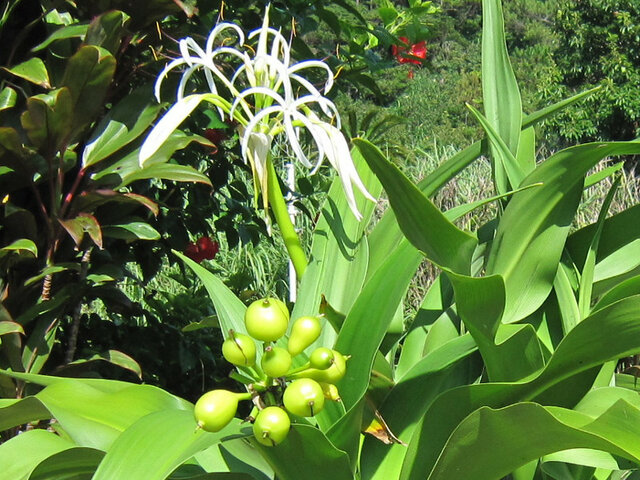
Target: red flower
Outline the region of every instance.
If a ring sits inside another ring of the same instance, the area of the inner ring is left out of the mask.
[[[197,242],[198,249],[202,254],[204,258],[210,260],[214,259],[217,254],[219,250],[219,245],[217,242],[213,241],[208,237],[201,237]]]
[[[218,242],[212,240],[208,237],[205,236],[198,239],[196,243],[189,242],[184,252],[187,257],[198,263],[202,262],[204,259],[211,260],[215,258],[219,250],[219,246]]]
[[[415,44],[409,45],[409,41],[407,37],[397,37],[404,45],[392,45],[391,50],[393,57],[394,55],[399,63],[408,63],[417,65],[421,65],[422,63],[420,59],[425,60],[427,54],[426,41],[421,41]]]

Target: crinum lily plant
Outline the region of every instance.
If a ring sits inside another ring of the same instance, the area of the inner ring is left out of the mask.
[[[181,39],[179,45],[181,56],[167,64],[156,81],[155,93],[159,102],[161,85],[171,70],[182,67],[183,71],[177,90],[177,100],[150,133],[140,151],[140,164],[149,160],[181,123],[204,101],[215,106],[222,120],[228,119],[236,122],[241,141],[242,157],[251,165],[256,197],[260,194],[265,213],[270,205],[297,273],[300,277],[306,266],[306,258],[286,208],[286,204],[276,178],[271,155],[272,142],[277,135],[285,136],[296,158],[314,174],[326,158],[338,172],[350,207],[356,217],[360,218],[354,195],[354,186],[368,198],[373,200],[360,179],[352,161],[348,144],[340,129],[340,118],[334,103],[324,96],[333,86],[333,73],[326,63],[318,60],[307,60],[292,64],[291,46],[280,31],[269,26],[269,7],[267,7],[262,26],[246,35],[236,24],[224,22],[214,27],[207,39],[204,49],[191,38]],[[306,69],[324,70],[326,77],[322,91],[301,74]],[[189,93],[192,76],[199,72],[203,72],[209,93]],[[308,155],[300,141],[302,129],[310,134],[313,155]],[[248,42],[256,40],[258,44],[253,49]],[[229,73],[229,65],[235,65],[235,70]],[[226,45],[231,41],[235,46]]]

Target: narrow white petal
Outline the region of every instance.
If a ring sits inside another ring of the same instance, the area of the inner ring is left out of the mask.
[[[147,136],[139,151],[139,164],[142,166],[144,162],[153,156],[153,155],[186,118],[201,102],[205,95],[191,95],[176,102],[164,115]]]

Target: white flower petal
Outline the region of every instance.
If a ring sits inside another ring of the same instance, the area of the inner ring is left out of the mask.
[[[177,101],[164,115],[147,136],[139,151],[139,164],[142,166],[144,162],[153,156],[153,155],[179,126],[203,100],[206,95],[192,95]]]

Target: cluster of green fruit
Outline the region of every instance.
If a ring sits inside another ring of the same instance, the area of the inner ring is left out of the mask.
[[[242,372],[248,375],[247,392],[237,393],[226,390],[213,390],[203,395],[195,404],[195,416],[199,427],[206,431],[215,432],[225,427],[236,414],[239,400],[252,400],[255,405],[248,419],[253,422],[253,432],[257,441],[267,446],[273,446],[283,441],[290,430],[291,420],[289,414],[302,417],[312,417],[324,409],[325,399],[340,401],[336,384],[345,374],[347,357],[336,351],[325,347],[318,347],[311,352],[306,363],[293,369],[293,358],[301,353],[318,339],[322,330],[320,318],[312,316],[303,316],[293,322],[286,349],[273,344],[284,336],[288,328],[290,317],[289,311],[283,302],[274,298],[265,298],[252,303],[246,310],[244,321],[248,335],[232,331],[222,345],[222,353],[226,360],[240,368]],[[260,363],[256,363],[257,341],[263,342],[263,352]]]

